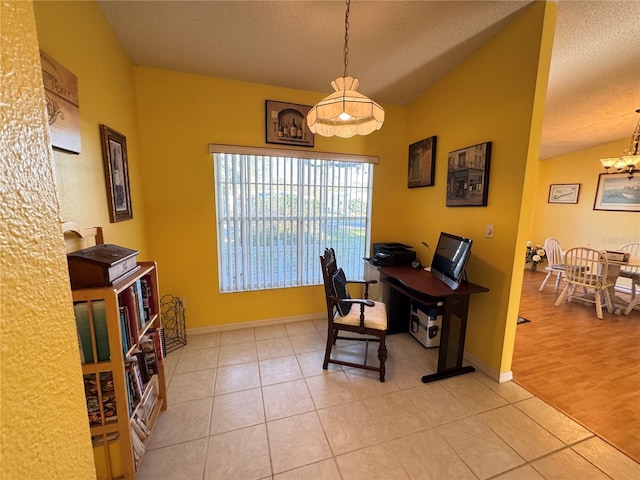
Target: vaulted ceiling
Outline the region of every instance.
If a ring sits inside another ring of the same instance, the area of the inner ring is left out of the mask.
[[[311,1],[119,1],[99,0],[99,4],[118,38],[134,64],[250,82],[329,93],[331,81],[343,73],[345,3],[341,0]],[[576,1],[562,0],[558,2],[558,15],[543,128],[541,159],[631,136],[639,115],[634,112],[640,105],[640,1]],[[352,0],[350,11],[348,73],[360,79],[360,91],[379,102],[406,105],[483,44],[525,9],[530,1],[378,1]]]

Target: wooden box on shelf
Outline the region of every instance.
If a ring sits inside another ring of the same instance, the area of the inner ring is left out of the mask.
[[[67,256],[71,284],[72,288],[80,288],[110,286],[119,278],[126,274],[130,273],[138,267],[136,260],[138,252],[127,248],[111,244],[100,244],[85,249],[70,253]]]
[[[127,273],[118,277],[108,287],[74,288],[72,292],[87,403],[88,417],[94,448],[97,479],[133,479],[160,411],[167,409],[159,297],[157,267],[155,262],[141,262]]]

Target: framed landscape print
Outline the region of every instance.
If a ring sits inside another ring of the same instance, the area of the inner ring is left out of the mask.
[[[100,126],[102,144],[104,168],[106,180],[110,219],[112,224],[113,223],[133,218],[132,211],[129,180],[126,140],[125,136],[115,131],[104,125]]]
[[[449,152],[448,159],[446,200],[446,206],[450,207],[473,206],[487,206],[491,150],[492,142],[484,143]]]
[[[600,210],[621,211],[634,212],[640,212],[640,175],[629,178],[629,174],[625,173],[617,173],[613,174],[601,173],[599,177],[598,185],[593,210]]]
[[[578,203],[578,196],[580,188],[580,184],[550,184],[548,203],[555,203],[574,204]]]
[[[270,100],[266,100],[265,107],[266,119],[265,123],[266,129],[266,143],[293,145],[309,147],[314,147],[314,135],[307,126],[307,115],[312,107],[307,105],[302,105]]]
[[[409,145],[408,164],[408,188],[431,186],[435,185],[434,184],[437,136],[428,138]]]

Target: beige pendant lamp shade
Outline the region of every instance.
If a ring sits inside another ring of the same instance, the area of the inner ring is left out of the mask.
[[[384,121],[384,109],[378,104],[364,95],[356,91],[359,84],[359,80],[347,75],[348,36],[350,5],[350,0],[346,0],[344,58],[344,75],[331,82],[334,92],[317,103],[307,114],[307,123],[311,132],[327,137],[336,136],[344,138],[349,138],[355,135],[366,135],[381,128]]]
[[[355,135],[366,135],[381,128],[384,121],[384,109],[374,101],[356,91],[359,81],[351,76],[337,78],[331,84],[335,92],[324,98],[310,110],[307,116],[307,122],[311,131],[327,137],[336,136],[344,138],[349,138]]]

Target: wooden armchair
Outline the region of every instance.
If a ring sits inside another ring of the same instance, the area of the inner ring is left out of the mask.
[[[343,271],[337,265],[334,248],[327,248],[320,259],[325,291],[327,311],[328,329],[327,341],[323,367],[325,371],[331,363],[379,372],[380,383],[385,381],[385,364],[387,357],[387,351],[385,343],[387,330],[387,322],[386,307],[384,303],[368,300],[368,286],[377,280],[359,281],[347,281]],[[332,349],[338,339],[366,341],[363,363],[359,364],[331,357]],[[379,343],[378,354],[379,366],[367,365],[367,358],[369,341]],[[350,299],[347,287],[347,283],[355,283],[364,285],[364,299]],[[340,331],[350,332],[357,335],[343,336],[339,335]]]
[[[609,276],[609,265],[605,254],[600,251],[585,247],[576,247],[568,250],[565,254],[565,273],[567,284],[555,302],[555,306],[559,306],[565,298],[569,301],[575,299],[595,303],[597,318],[602,319],[602,299],[603,295],[609,313],[613,313],[613,305],[610,291],[615,286],[615,280]],[[584,295],[577,295],[575,290],[579,287],[585,291]],[[585,293],[593,293],[593,299]]]

